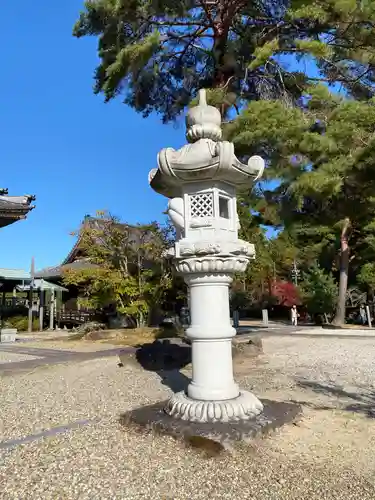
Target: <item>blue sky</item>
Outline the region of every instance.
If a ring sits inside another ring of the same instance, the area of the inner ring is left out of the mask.
[[[71,34],[73,25],[83,5],[83,0],[66,0],[62,2],[13,0],[2,5],[2,27],[0,33],[2,68],[0,83],[0,134],[1,138],[0,159],[1,172],[0,187],[9,187],[9,195],[36,194],[36,208],[26,220],[1,229],[0,267],[29,269],[31,256],[35,255],[36,269],[60,263],[70,250],[75,241],[69,234],[77,228],[85,214],[95,214],[96,210],[107,209],[129,223],[162,220],[167,201],[149,188],[147,177],[150,169],[156,167],[156,155],[164,146],[179,147],[185,142],[183,126],[164,126],[156,116],[144,119],[119,101],[104,105],[102,96],[95,96],[92,91],[94,69],[97,62],[95,39],[74,39]]]
[[[1,137],[0,160],[1,172],[0,187],[8,187],[10,195],[36,194],[36,208],[26,220],[1,229],[0,267],[29,269],[31,257],[35,257],[36,269],[59,264],[65,257],[75,242],[70,233],[78,228],[85,214],[94,215],[97,210],[107,210],[129,223],[163,220],[166,200],[151,190],[147,180],[149,169],[156,167],[156,154],[164,147],[180,147],[185,141],[182,119],[177,125],[164,126],[156,115],[145,119],[117,100],[105,105],[102,96],[95,96],[92,91],[94,70],[97,64],[96,38],[76,40],[70,33],[83,5],[83,0],[66,0],[62,2],[13,0],[2,5],[2,28],[0,32],[2,71],[0,82],[0,131]],[[312,61],[308,59],[297,64],[293,59],[289,64],[318,73]]]

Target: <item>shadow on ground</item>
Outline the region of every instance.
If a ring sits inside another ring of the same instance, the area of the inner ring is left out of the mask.
[[[186,389],[189,382],[189,378],[179,371],[191,363],[191,348],[189,345],[172,342],[166,339],[164,340],[157,340],[152,343],[149,343],[138,346],[135,356],[139,364],[146,370],[156,372],[159,376],[163,384],[168,386],[174,392],[178,392]]]
[[[304,401],[298,401],[298,403],[315,409],[326,410],[336,408],[342,409],[346,411],[363,414],[370,418],[375,418],[375,391],[373,388],[363,387],[359,387],[354,391],[345,390],[342,386],[332,383],[321,383],[304,379],[297,379],[297,386],[300,388],[313,391],[315,393],[324,395],[331,398],[336,398],[338,405],[326,406]]]

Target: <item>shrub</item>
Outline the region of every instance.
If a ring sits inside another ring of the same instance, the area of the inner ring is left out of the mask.
[[[4,327],[7,328],[15,328],[19,331],[27,331],[28,329],[28,317],[24,316],[13,316],[4,321]],[[35,317],[33,320],[33,331],[35,331],[39,330],[39,320]]]
[[[98,322],[92,321],[93,322],[88,322],[81,325],[76,328],[77,333],[86,334],[106,329],[106,325]]]
[[[304,274],[303,279],[300,286],[301,288],[303,298],[309,312],[310,313],[315,315],[332,314],[335,308],[337,300],[338,292],[337,284],[332,274],[325,273],[318,265],[314,265],[308,272]]]

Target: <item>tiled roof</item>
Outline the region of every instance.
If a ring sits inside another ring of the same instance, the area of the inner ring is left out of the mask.
[[[0,279],[7,280],[13,280],[18,281],[29,280],[31,279],[30,274],[29,272],[19,269],[12,269],[0,268]]]
[[[59,285],[51,283],[43,279],[35,279],[34,282],[34,289],[39,289],[44,291],[47,290],[63,291],[67,291],[69,290]],[[17,289],[21,291],[28,291],[30,288],[30,284],[26,284],[28,285],[19,285],[18,284]]]
[[[140,227],[122,223],[118,223],[118,227],[128,230],[128,242],[131,244],[136,245],[140,243],[141,236],[143,232],[142,228]],[[107,221],[104,219],[97,218],[89,216],[86,216],[82,224],[82,227],[85,226],[95,230],[99,230],[102,229]],[[62,265],[64,265],[72,262],[79,250],[80,242],[79,236],[74,246],[68,255],[63,262]],[[150,238],[154,237],[150,233]]]
[[[35,273],[35,277],[44,279],[61,277],[66,270],[73,269],[80,269],[96,267],[98,266],[83,260],[80,261],[76,261],[71,263],[53,267],[45,268]]]

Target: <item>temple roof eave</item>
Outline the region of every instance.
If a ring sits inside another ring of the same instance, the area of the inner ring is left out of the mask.
[[[22,220],[26,218],[28,213],[35,208],[35,205],[31,205],[31,202],[35,200],[35,196],[30,195],[20,196],[8,196],[8,190],[3,188],[4,189],[0,189],[0,227],[4,227],[9,225],[17,221]]]
[[[49,278],[62,278],[65,272],[70,270],[83,269],[88,269],[98,267],[98,266],[92,263],[85,261],[76,261],[69,264],[65,264],[57,266],[45,268],[40,270],[35,273],[35,277],[38,278],[48,279]]]

